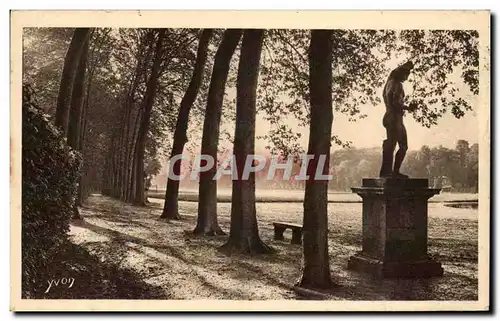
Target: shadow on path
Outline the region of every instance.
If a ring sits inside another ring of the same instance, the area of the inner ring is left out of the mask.
[[[121,268],[115,263],[103,263],[95,255],[91,255],[84,247],[66,242],[60,248],[54,261],[48,264],[46,271],[41,273],[40,281],[30,292],[29,297],[23,296],[24,298],[39,299],[168,299],[169,295],[162,288],[145,283],[136,272]],[[71,286],[68,281],[74,279]],[[49,289],[49,282],[52,283]]]

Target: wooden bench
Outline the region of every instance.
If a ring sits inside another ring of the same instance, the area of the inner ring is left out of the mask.
[[[294,244],[299,244],[299,246],[302,242],[301,235],[302,237],[302,225],[290,223],[282,222],[273,222],[274,228],[274,239],[277,240],[284,240],[284,239],[283,235],[285,230],[289,228],[292,230],[292,238],[291,243]]]

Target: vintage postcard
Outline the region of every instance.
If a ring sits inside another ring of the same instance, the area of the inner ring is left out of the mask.
[[[490,305],[490,11],[11,11],[11,311],[486,311]]]

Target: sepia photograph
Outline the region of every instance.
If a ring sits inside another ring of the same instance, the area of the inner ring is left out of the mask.
[[[455,310],[488,311],[490,302],[490,11],[89,11],[11,11],[11,311],[172,311],[418,311]]]

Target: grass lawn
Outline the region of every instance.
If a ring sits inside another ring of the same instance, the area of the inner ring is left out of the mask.
[[[115,298],[119,296],[131,298],[264,300],[271,299],[308,299],[292,290],[300,275],[302,251],[300,246],[290,244],[291,232],[285,232],[285,241],[273,241],[272,221],[302,222],[302,205],[298,203],[257,203],[257,209],[261,239],[276,250],[276,254],[256,256],[227,255],[218,251],[218,247],[225,243],[226,237],[195,237],[190,233],[195,226],[197,206],[195,202],[180,202],[179,206],[182,217],[180,221],[159,220],[163,202],[154,199],[150,206],[142,208],[130,206],[103,196],[94,195],[90,197],[81,211],[84,221],[74,221],[70,234],[71,241],[80,249],[90,253],[92,257],[75,252],[75,260],[85,268],[67,271],[66,276],[75,278],[73,291],[84,289],[77,295],[69,289],[59,292],[49,293],[51,297],[70,298],[85,296],[84,292],[102,292],[100,296],[86,295],[95,298]],[[329,207],[329,248],[331,271],[337,286],[330,294],[329,299],[334,300],[477,300],[477,255],[478,251],[477,228],[477,210],[430,206],[429,229],[429,253],[442,262],[445,271],[443,277],[415,280],[382,280],[346,269],[348,257],[360,250],[361,230],[361,214],[356,204],[331,203]],[[226,233],[229,229],[230,203],[220,203],[219,208],[219,220]],[[85,266],[87,261],[107,266],[94,281],[89,281],[89,272]],[[104,294],[98,284],[107,280],[112,286]],[[113,289],[124,283],[125,294]]]

